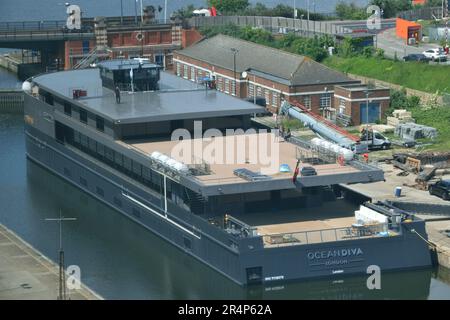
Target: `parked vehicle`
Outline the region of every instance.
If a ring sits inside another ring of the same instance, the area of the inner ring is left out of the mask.
[[[310,167],[306,166],[306,167],[301,168],[300,172],[301,174],[301,176],[316,176],[317,174],[316,170],[312,167]]]
[[[368,134],[367,136],[367,131],[364,129],[361,134],[360,140],[360,144],[368,146],[369,150],[378,149],[386,150],[390,148],[392,144],[390,140],[377,131],[373,130],[369,130]]]
[[[433,61],[447,61],[447,56],[443,50],[439,48],[434,48],[436,49],[430,49],[423,52],[423,56],[424,54],[425,56]]]
[[[409,61],[426,62],[430,62],[428,61],[432,60],[423,54],[410,54],[408,55],[403,57],[403,60],[405,61]]]
[[[444,200],[450,200],[450,180],[441,180],[429,186],[429,191],[430,195],[434,195],[439,197],[443,199]]]

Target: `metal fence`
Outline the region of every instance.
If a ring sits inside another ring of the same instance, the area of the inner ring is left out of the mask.
[[[398,17],[407,20],[411,21],[415,21],[420,19],[425,20],[430,20],[441,19],[442,17],[442,8],[440,7],[431,7],[429,8],[425,8],[415,9],[407,11],[401,12],[398,15]]]
[[[332,35],[351,32],[352,31],[343,26],[337,25],[330,21],[317,21],[277,17],[247,16],[218,16],[216,17],[194,17],[188,20],[188,25],[195,28],[217,26],[222,26],[231,24],[243,27],[247,26],[264,29],[273,33],[279,33],[284,34],[289,32],[293,32],[303,36],[326,35]]]
[[[0,91],[0,113],[22,113],[24,109],[24,97],[23,92],[19,90],[15,90],[5,91],[1,90],[3,91]]]

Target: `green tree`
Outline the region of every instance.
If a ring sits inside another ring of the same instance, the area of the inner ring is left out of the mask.
[[[354,3],[346,4],[348,3],[343,2],[339,2],[336,6],[335,11],[338,18],[342,20],[362,20],[367,19],[368,15],[365,8],[359,7]]]
[[[245,11],[250,5],[249,1],[247,0],[208,0],[208,6],[212,7],[213,6],[218,10],[223,13],[239,13]]]
[[[192,17],[193,17],[193,11],[195,10],[195,6],[191,4],[190,4],[185,7],[181,8],[174,12],[172,16],[175,18],[184,19],[188,19]]]
[[[399,12],[408,10],[412,9],[412,2],[409,0],[372,0],[370,4],[376,5],[382,9],[383,11],[383,18],[391,18],[396,16]]]

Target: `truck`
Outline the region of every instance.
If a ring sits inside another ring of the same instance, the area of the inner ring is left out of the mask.
[[[374,130],[370,130],[364,129],[361,133],[361,137],[360,144],[363,145],[367,145],[369,150],[375,150],[379,149],[384,150],[391,148],[392,143],[388,138],[384,136],[379,132]]]

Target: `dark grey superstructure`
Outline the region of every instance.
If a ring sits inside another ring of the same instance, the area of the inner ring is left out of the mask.
[[[171,153],[179,141],[171,141],[171,134],[178,128],[195,134],[198,121],[202,121],[201,134],[213,128],[220,132],[228,129],[247,130],[252,128],[251,116],[265,110],[249,103],[207,88],[208,87],[161,72],[157,91],[121,92],[121,102],[117,104],[114,91],[103,86],[99,68],[48,74],[34,78],[25,99],[25,116],[28,157],[127,216],[191,255],[240,284],[244,284],[358,273],[366,273],[368,265],[377,265],[383,270],[426,267],[432,263],[427,245],[416,233],[426,237],[424,222],[413,216],[382,204],[374,205],[342,188],[339,184],[381,181],[384,173],[378,168],[352,160],[339,164],[328,154],[317,163],[309,159],[318,152],[302,140],[276,140],[280,161],[290,168],[289,172],[262,174],[257,166],[248,162],[225,165],[209,163],[203,155],[194,152],[191,156],[192,162],[183,162]],[[318,175],[293,179],[293,171],[298,158],[314,167]],[[263,133],[242,132],[243,138],[264,137]],[[103,68],[116,68],[122,61],[104,63]],[[214,134],[213,141],[223,143],[229,141]],[[133,81],[128,76],[128,71],[122,73],[123,82]],[[184,143],[198,142],[200,137],[194,135],[193,140],[187,138]],[[126,63],[131,69],[139,68],[135,61]],[[237,151],[251,154],[251,146]]]

